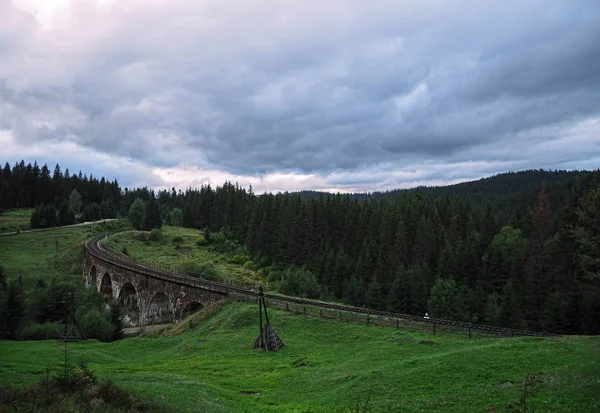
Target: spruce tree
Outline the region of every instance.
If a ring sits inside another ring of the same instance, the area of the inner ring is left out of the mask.
[[[145,217],[143,223],[143,229],[147,231],[156,228],[162,228],[162,219],[160,209],[156,200],[153,192],[147,205],[146,210]]]
[[[58,225],[61,226],[69,225],[74,223],[75,219],[74,215],[73,215],[69,206],[66,202],[63,202],[59,210],[58,219]]]

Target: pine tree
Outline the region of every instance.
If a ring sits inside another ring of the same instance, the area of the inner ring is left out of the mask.
[[[343,284],[343,301],[348,304],[358,306],[364,305],[364,298],[365,294],[364,281],[355,274],[350,277],[351,278],[345,280]]]
[[[59,210],[58,219],[58,225],[61,226],[70,225],[74,223],[75,222],[75,218],[71,211],[68,204],[65,202],[63,202]]]
[[[160,209],[156,200],[153,193],[147,205],[144,219],[143,224],[143,229],[147,231],[156,228],[162,228],[162,219]]]
[[[445,318],[455,320],[465,320],[467,317],[467,310],[465,304],[464,295],[461,289],[461,286],[457,284],[455,280],[451,279],[438,279],[432,288],[429,301],[428,302],[429,309],[432,316],[439,318]]]
[[[577,262],[587,277],[591,279],[595,278],[600,280],[600,185],[589,192],[586,197],[581,200],[579,208],[577,210],[577,224],[573,231],[573,235],[577,244]]]
[[[23,298],[21,294],[20,287],[16,280],[14,280],[8,284],[6,296],[6,338],[14,340],[14,339],[18,338],[18,333],[25,312]]]
[[[384,309],[386,304],[383,297],[381,286],[376,277],[374,280],[369,283],[365,297],[365,303],[367,307],[375,309]]]
[[[6,275],[3,267],[0,265],[0,339],[5,338],[5,333],[7,329],[8,309],[7,304],[8,304]]]

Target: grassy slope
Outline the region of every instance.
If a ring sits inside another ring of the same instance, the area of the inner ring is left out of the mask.
[[[0,236],[0,263],[7,271],[9,279],[16,278],[19,274],[23,275],[25,289],[34,279],[41,277],[47,279],[54,277],[81,280],[82,251],[81,243],[96,234],[108,231],[121,225],[116,221],[110,223],[61,228],[51,228],[33,232]],[[56,251],[56,241],[58,241],[58,257]]]
[[[192,324],[200,324],[178,336],[155,338],[135,338],[107,344],[93,341],[69,346],[72,360],[84,355],[99,376],[109,375],[125,387],[164,401],[179,411],[330,411],[348,406],[360,397],[364,400],[371,390],[373,411],[485,412],[492,407],[508,412],[506,405],[519,399],[525,373],[539,373],[544,380],[530,402],[538,412],[600,412],[600,337],[576,337],[549,339],[524,338],[510,339],[472,339],[449,336],[436,336],[390,328],[367,326],[299,316],[282,312],[272,312],[273,324],[286,343],[281,352],[268,354],[251,349],[257,334],[257,308],[242,303],[230,303],[215,315],[197,314],[198,320],[178,324],[177,330]],[[26,281],[38,276],[81,277],[79,242],[104,229],[98,228],[74,227],[0,237],[0,260],[12,278],[22,272]],[[0,383],[19,384],[38,381],[47,364],[55,367],[61,364],[63,347],[55,342],[0,342]],[[61,266],[55,266],[55,234],[59,240]],[[421,340],[434,340],[437,344],[421,344]]]
[[[6,211],[0,215],[0,233],[7,233],[14,232],[18,229],[22,231],[30,229],[30,223],[31,215],[33,211],[32,209],[16,209],[12,210]]]
[[[178,411],[268,411],[325,412],[347,407],[359,397],[366,398],[370,391],[372,411],[435,412],[485,412],[494,407],[500,412],[509,411],[506,406],[519,398],[525,373],[539,373],[545,382],[536,389],[528,404],[543,412],[591,412],[600,410],[600,337],[488,339],[472,339],[449,336],[431,336],[416,332],[338,322],[280,312],[272,312],[273,323],[287,345],[278,353],[266,353],[251,349],[257,330],[257,311],[253,306],[241,303],[230,303],[195,327],[179,336],[152,338],[136,338],[108,344],[93,342],[70,345],[71,358],[85,356],[99,375],[111,375],[119,385],[163,401]],[[23,383],[38,380],[46,364],[60,366],[63,347],[55,342],[0,342],[0,383]],[[436,344],[423,344],[421,340],[433,340]]]
[[[185,261],[192,260],[199,264],[204,263],[211,263],[226,281],[227,279],[255,284],[264,282],[255,271],[243,268],[241,265],[229,263],[226,256],[212,251],[207,247],[200,247],[195,244],[199,234],[198,230],[165,226],[162,230],[163,236],[162,241],[141,241],[135,237],[135,232],[128,232],[114,235],[102,243],[116,252],[121,252],[123,247],[127,248],[129,258],[142,262],[150,262],[154,264],[169,267],[176,267]],[[175,236],[183,237],[183,242],[179,244],[172,241]]]

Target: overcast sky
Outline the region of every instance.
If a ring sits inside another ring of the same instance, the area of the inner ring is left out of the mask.
[[[256,192],[307,189],[350,192],[369,191],[459,182],[503,172],[535,168],[554,169],[594,169],[600,167],[600,0],[532,1],[433,0],[293,0],[0,0],[0,161],[35,161],[118,179],[122,186],[174,187],[183,189],[209,183],[216,186],[227,180],[253,186]]]

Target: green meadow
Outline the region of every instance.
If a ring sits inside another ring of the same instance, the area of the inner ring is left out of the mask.
[[[272,324],[286,344],[280,351],[268,353],[252,348],[258,333],[258,307],[251,303],[225,302],[208,308],[165,331],[105,344],[94,340],[67,345],[68,358],[71,363],[84,358],[98,378],[109,377],[122,388],[153,399],[162,406],[177,412],[520,412],[525,380],[535,376],[537,384],[527,388],[527,412],[600,412],[600,338],[583,336],[544,338],[472,338],[342,322],[270,310]],[[81,275],[81,242],[96,234],[112,231],[121,226],[116,222],[103,225],[54,229],[0,237],[0,260],[10,279],[22,273],[25,287],[37,277],[78,279]],[[23,386],[40,382],[47,367],[56,372],[63,367],[65,346],[55,341],[0,341],[0,384],[4,386]],[[164,259],[164,266],[186,253],[186,259],[209,260],[217,270],[232,278],[253,279],[253,272],[195,245],[196,232],[190,230],[184,243],[193,249],[175,249],[172,230],[166,227],[161,242],[134,241],[123,233],[117,244],[139,259]]]
[[[128,258],[135,261],[149,264],[156,267],[165,268],[178,271],[182,271],[190,267],[208,267],[216,280],[228,282],[255,284],[264,283],[264,278],[250,268],[245,268],[242,264],[233,262],[227,254],[217,252],[208,246],[197,245],[199,240],[205,240],[199,231],[194,229],[166,226],[162,227],[160,240],[150,240],[146,233],[142,233],[133,231],[116,234],[101,242],[115,252],[122,254],[126,250]]]
[[[30,229],[30,222],[31,216],[33,209],[13,209],[15,210],[10,210],[0,213],[0,234],[28,230]]]
[[[68,345],[69,357],[74,360],[84,357],[98,376],[111,376],[119,386],[160,402],[176,411],[195,412],[300,412],[361,411],[367,401],[367,411],[418,412],[512,412],[508,405],[519,401],[526,375],[536,375],[541,382],[529,391],[527,405],[539,412],[594,412],[600,410],[600,339],[596,337],[473,339],[444,335],[428,335],[412,331],[339,322],[276,311],[271,311],[272,323],[286,344],[280,351],[269,353],[253,349],[253,342],[258,333],[258,311],[255,305],[232,302],[197,315],[159,336],[131,338],[112,343],[88,342]],[[64,346],[54,341],[10,342],[0,342],[0,381],[4,384],[19,385],[36,382],[47,365],[59,370],[63,362]]]

